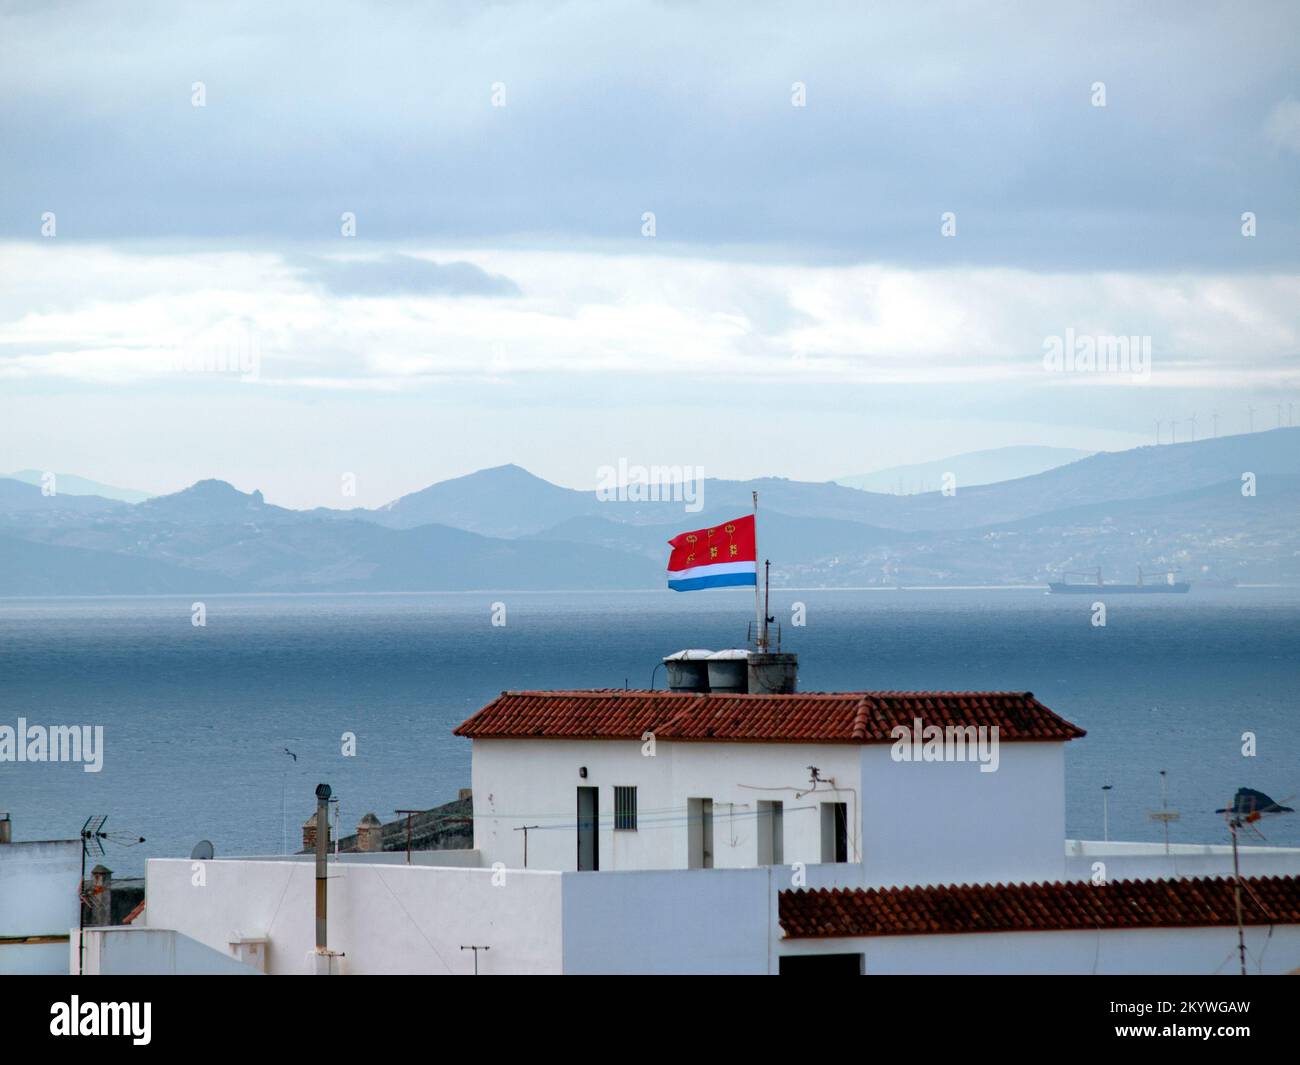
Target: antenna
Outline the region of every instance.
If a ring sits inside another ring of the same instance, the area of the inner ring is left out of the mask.
[[[1148,815],[1151,820],[1164,824],[1165,852],[1167,856],[1170,852],[1169,824],[1181,820],[1180,812],[1168,808],[1167,799],[1167,771],[1162,769],[1160,773],[1161,783],[1161,795],[1162,803],[1160,811],[1150,812]]]
[[[1235,912],[1238,932],[1238,945],[1241,975],[1247,976],[1243,913],[1241,894],[1243,889],[1250,890],[1243,882],[1240,873],[1238,847],[1238,833],[1241,828],[1249,826],[1252,832],[1263,836],[1252,826],[1266,814],[1295,812],[1291,808],[1274,801],[1264,793],[1246,788],[1239,788],[1229,806],[1214,812],[1224,814],[1231,834],[1233,856]]]
[[[106,839],[124,846],[130,846],[145,842],[144,837],[132,837],[124,835],[111,835],[103,830],[108,815],[91,815],[84,821],[80,834],[82,844],[81,871],[78,885],[79,913],[78,956],[78,975],[84,974],[84,963],[85,947],[84,943],[85,913],[91,902],[87,895],[85,887],[86,861],[88,856],[103,857],[105,853],[103,842]]]

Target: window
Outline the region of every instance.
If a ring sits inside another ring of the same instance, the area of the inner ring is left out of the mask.
[[[635,786],[615,786],[614,791],[615,811],[614,830],[634,831],[637,829],[637,790]]]

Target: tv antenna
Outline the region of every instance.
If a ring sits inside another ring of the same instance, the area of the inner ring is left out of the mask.
[[[1264,836],[1254,825],[1265,815],[1294,812],[1292,808],[1276,802],[1264,793],[1248,788],[1239,788],[1229,806],[1215,811],[1225,815],[1232,839],[1235,911],[1238,934],[1238,945],[1241,975],[1247,975],[1242,900],[1242,889],[1248,891],[1260,909],[1267,909],[1242,880],[1239,867],[1238,838],[1239,831],[1244,828],[1262,840]]]
[[[1181,814],[1175,809],[1169,809],[1167,801],[1167,770],[1160,770],[1162,805],[1160,810],[1148,813],[1148,817],[1155,822],[1162,823],[1164,827],[1165,847],[1166,856],[1170,853],[1169,824],[1181,820]]]
[[[104,843],[105,839],[123,846],[133,846],[145,842],[144,837],[134,837],[123,834],[109,834],[104,829],[108,815],[91,815],[85,821],[80,832],[82,847],[80,879],[78,885],[79,914],[78,975],[84,974],[84,942],[85,914],[92,902],[86,891],[86,862],[88,856],[101,857],[105,855]]]

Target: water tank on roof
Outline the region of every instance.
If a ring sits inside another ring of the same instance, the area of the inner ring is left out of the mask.
[[[709,682],[707,662],[713,652],[705,649],[685,649],[666,656],[662,661],[666,669],[669,691],[698,692],[708,692]]]
[[[715,652],[707,659],[709,689],[713,692],[745,694],[748,690],[748,664],[749,652],[743,649],[729,649]]]

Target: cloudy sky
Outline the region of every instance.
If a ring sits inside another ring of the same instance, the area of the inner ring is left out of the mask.
[[[510,461],[562,483],[591,488],[603,464],[702,465],[710,476],[821,479],[1009,443],[1116,449],[1154,441],[1156,419],[1205,435],[1217,410],[1221,433],[1274,425],[1277,402],[1300,401],[1300,15],[1296,4],[777,4],[87,3],[0,3],[0,470],[51,469],[157,492],[216,475],[286,506],[377,504],[435,480]],[[1150,337],[1150,374],[1049,371],[1042,360],[1049,337]],[[356,473],[357,500],[339,499],[342,473]]]

